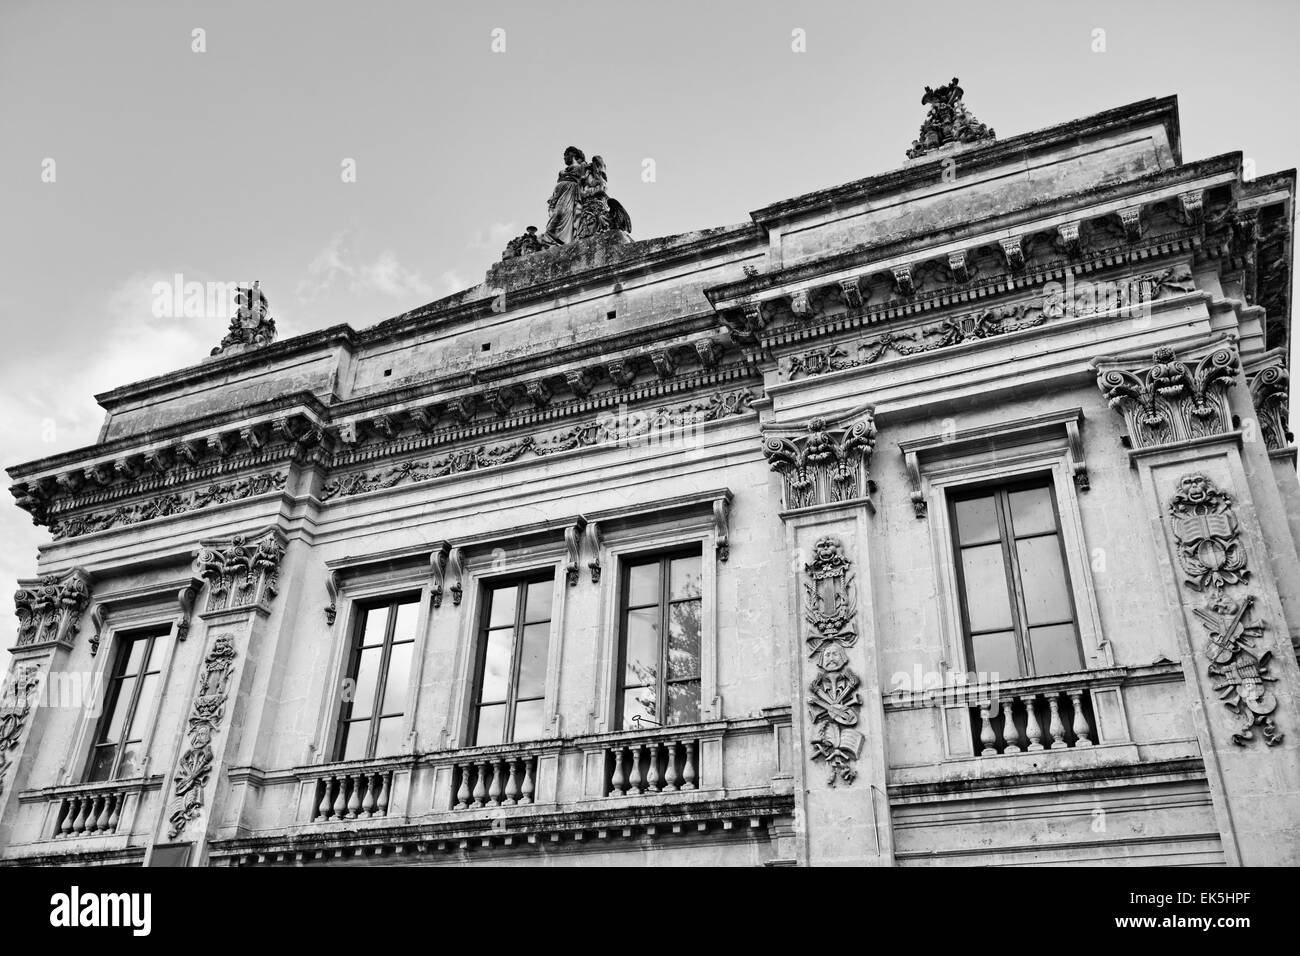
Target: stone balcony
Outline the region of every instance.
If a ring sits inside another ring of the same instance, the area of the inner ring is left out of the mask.
[[[131,779],[55,786],[26,792],[19,795],[20,810],[5,848],[5,860],[28,864],[58,863],[60,858],[75,858],[77,862],[140,862],[156,825],[162,805],[162,775],[153,775]]]

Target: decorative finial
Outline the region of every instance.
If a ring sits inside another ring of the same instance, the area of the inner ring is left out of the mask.
[[[926,86],[921,102],[925,106],[929,106],[929,111],[918,136],[906,154],[908,158],[914,159],[939,149],[951,143],[970,143],[995,140],[995,133],[993,129],[978,121],[964,105],[963,94],[958,78],[954,77],[950,83],[934,88]]]
[[[253,346],[269,344],[276,338],[275,320],[269,317],[269,301],[260,288],[260,282],[255,281],[251,287],[240,287],[237,291],[236,299],[237,313],[231,320],[228,331],[218,347],[212,350],[211,355],[215,356],[235,346]]]

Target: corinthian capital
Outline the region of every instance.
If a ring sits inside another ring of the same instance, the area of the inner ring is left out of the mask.
[[[782,475],[784,486],[784,504],[787,509],[854,501],[868,501],[873,484],[869,477],[870,456],[875,446],[876,434],[872,407],[868,407],[837,420],[815,419],[800,427],[764,427],[763,450],[773,470]]]

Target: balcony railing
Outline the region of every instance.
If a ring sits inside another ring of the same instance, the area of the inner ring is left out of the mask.
[[[699,738],[656,737],[648,739],[614,743],[607,747],[606,796],[618,797],[694,790],[703,785],[699,778]]]
[[[523,805],[532,804],[536,793],[537,755],[508,755],[457,761],[453,767],[454,809],[461,810],[476,808]]]
[[[389,812],[393,779],[393,770],[363,770],[330,773],[317,781],[312,822],[346,821],[386,816]]]
[[[55,815],[52,838],[77,838],[115,834],[122,820],[128,795],[136,791],[136,786],[88,784],[85,789],[66,793],[59,798],[59,807]]]
[[[989,696],[971,709],[975,751],[981,757],[1093,746],[1097,739],[1096,721],[1089,688],[1072,686],[1060,689],[1029,690]]]

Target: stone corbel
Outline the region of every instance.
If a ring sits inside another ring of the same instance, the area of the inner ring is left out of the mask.
[[[848,309],[860,309],[865,303],[866,298],[863,293],[859,277],[841,280],[839,284],[845,305]]]
[[[969,281],[970,277],[967,255],[964,250],[949,253],[949,266],[953,274],[954,280],[958,283],[963,284]]]
[[[339,424],[338,429],[339,440],[347,445],[357,444],[358,438],[357,422],[354,420],[345,422]]]
[[[912,297],[915,293],[915,289],[911,263],[892,267],[892,272],[894,283],[899,294],[905,297]]]
[[[259,451],[265,443],[267,431],[265,424],[257,424],[244,427],[239,430],[240,440],[253,452]]]
[[[584,370],[573,370],[565,373],[565,380],[570,390],[579,398],[586,398],[590,393],[593,384],[590,375]]]
[[[729,534],[730,518],[730,494],[716,499],[713,503],[713,519],[716,554],[718,560],[724,563],[728,561],[730,550]]]
[[[1142,235],[1141,206],[1136,205],[1123,208],[1118,211],[1125,233],[1128,242],[1135,243],[1141,240]]]
[[[584,542],[589,556],[588,567],[590,571],[592,584],[599,583],[602,571],[601,558],[602,539],[599,521],[591,521],[586,526],[584,537]]]
[[[1189,225],[1200,225],[1204,219],[1203,201],[1204,189],[1196,189],[1183,193],[1179,197],[1184,221]]]
[[[635,370],[631,362],[627,360],[619,360],[608,363],[607,370],[610,379],[618,388],[624,388],[632,384],[635,377]]]
[[[905,466],[911,488],[909,495],[916,519],[925,519],[928,514],[928,501],[924,489],[918,454],[915,448],[904,452]]]
[[[434,430],[437,424],[438,416],[433,406],[426,406],[415,408],[410,410],[409,414],[412,421],[421,432],[428,433]]]
[[[701,365],[708,370],[717,367],[719,357],[717,345],[711,337],[694,341],[694,347]]]
[[[436,609],[441,607],[446,583],[447,568],[449,560],[450,545],[444,543],[430,554],[430,575],[432,583],[430,589],[432,606]]]
[[[1058,227],[1058,231],[1061,242],[1069,258],[1078,258],[1081,253],[1081,240],[1080,235],[1081,225],[1079,221],[1061,223]]]
[[[511,386],[502,386],[487,391],[484,396],[486,404],[501,417],[507,417],[513,409],[515,392]]]
[[[582,538],[587,524],[586,519],[579,517],[574,523],[566,528],[564,535],[565,539],[566,555],[565,573],[567,586],[572,587],[577,585],[580,571]]]
[[[400,430],[400,423],[393,414],[380,414],[369,420],[367,424],[370,430],[384,440],[388,441],[393,439]]]
[[[463,567],[461,550],[453,545],[448,552],[446,567],[446,579],[451,582],[448,589],[451,593],[454,606],[459,606],[463,596]]]
[[[125,481],[132,481],[139,477],[140,463],[139,459],[134,456],[126,456],[114,461],[113,466],[115,473]]]
[[[542,379],[528,383],[524,389],[528,397],[532,402],[535,408],[540,409],[545,409],[551,400],[551,389]]]
[[[165,474],[174,464],[174,458],[169,448],[161,447],[152,449],[144,454],[144,466],[155,474]]]
[[[796,316],[805,317],[811,313],[811,308],[809,300],[809,289],[802,289],[796,291],[791,294],[791,310]]]
[[[676,362],[669,350],[655,350],[651,354],[651,358],[659,378],[663,380],[668,380],[674,377],[676,370]]]
[[[183,440],[176,443],[173,450],[178,461],[182,461],[188,466],[192,467],[196,465],[201,457],[202,451],[196,442],[191,440]]]
[[[447,411],[451,417],[461,424],[467,424],[473,421],[477,412],[477,398],[473,395],[466,395],[447,401],[446,406]]]
[[[337,614],[337,601],[340,588],[340,577],[336,569],[327,569],[326,582],[326,588],[329,600],[329,604],[324,608],[324,612],[328,626],[333,627]]]
[[[91,609],[91,620],[93,632],[88,642],[92,657],[97,656],[97,652],[101,642],[104,628],[107,622],[107,607],[102,603],[96,603]]]
[[[1025,256],[1022,236],[1018,235],[1001,239],[1000,243],[1009,271],[1020,272],[1025,266]]]
[[[186,641],[191,625],[191,620],[196,600],[204,584],[203,580],[199,578],[193,578],[184,586],[177,591],[176,597],[180,612],[177,624],[177,640],[181,642]]]
[[[207,437],[206,442],[208,448],[211,453],[218,458],[225,459],[232,451],[232,444],[227,435],[220,433],[215,433]]]
[[[1068,448],[1071,459],[1072,478],[1078,491],[1086,491],[1090,489],[1090,483],[1079,426],[1079,418],[1065,421]]]
[[[113,481],[116,473],[114,468],[109,462],[103,461],[94,464],[84,469],[85,476],[100,486],[109,486]]]

